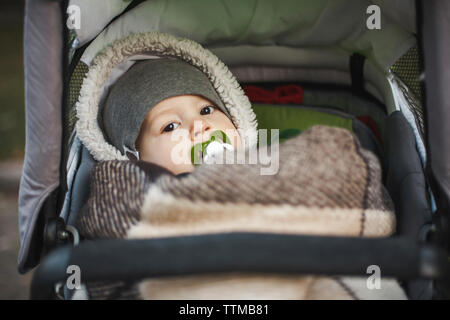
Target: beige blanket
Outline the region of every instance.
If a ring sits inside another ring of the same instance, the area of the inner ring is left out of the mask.
[[[369,152],[361,148],[356,138],[348,130],[317,126],[280,145],[279,170],[276,175],[268,176],[260,175],[259,165],[203,165],[186,177],[180,179],[165,174],[151,184],[142,199],[141,220],[127,231],[127,238],[147,238],[238,231],[345,236],[384,237],[391,235],[395,229],[395,218],[391,201],[381,183],[381,170],[377,159]],[[225,274],[166,278],[143,281],[139,286],[140,296],[145,299],[406,299],[404,292],[395,280],[382,278],[380,288],[371,288],[369,275],[359,278],[345,277],[333,277],[242,274]]]

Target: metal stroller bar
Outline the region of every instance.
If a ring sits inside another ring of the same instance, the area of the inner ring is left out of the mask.
[[[184,275],[238,272],[331,275],[350,275],[369,276],[366,269],[372,264],[380,267],[382,277],[395,277],[401,279],[429,278],[434,279],[448,279],[449,271],[449,264],[444,251],[436,247],[416,244],[408,238],[370,238],[287,235],[260,233],[224,233],[218,234],[174,237],[154,239],[126,240],[122,239],[87,241],[75,247],[66,246],[51,252],[36,270],[31,287],[31,299],[45,299],[53,296],[54,285],[58,282],[65,281],[68,276],[66,270],[69,265],[80,266],[82,282],[97,281],[114,281],[118,280],[137,281],[145,278]]]

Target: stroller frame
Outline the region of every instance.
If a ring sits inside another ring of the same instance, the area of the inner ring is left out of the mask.
[[[432,298],[450,298],[450,264],[448,259],[450,238],[449,229],[450,201],[449,178],[445,163],[450,160],[450,141],[440,144],[436,143],[450,119],[450,92],[444,89],[450,74],[450,67],[442,65],[444,56],[450,56],[450,44],[445,38],[450,22],[443,19],[443,13],[450,9],[449,2],[432,0],[428,1],[417,1],[419,46],[426,68],[425,81],[422,85],[424,104],[427,162],[425,173],[436,201],[437,210],[433,214],[432,224],[428,225],[419,239],[401,236],[384,239],[370,239],[346,237],[300,236],[253,233],[231,233],[144,240],[104,240],[93,243],[86,241],[76,246],[72,245],[66,230],[65,221],[58,217],[64,201],[66,172],[64,164],[60,164],[61,187],[53,189],[44,204],[37,224],[42,226],[35,232],[36,250],[42,254],[30,260],[21,272],[36,264],[43,258],[34,275],[30,291],[32,299],[56,299],[55,284],[67,279],[67,265],[78,265],[83,271],[83,280],[129,280],[136,281],[147,278],[164,276],[249,271],[266,273],[348,275],[367,276],[367,266],[376,264],[380,267],[384,276],[397,278],[401,280],[433,280]],[[68,31],[65,27],[65,37],[59,44],[64,53],[62,57],[63,75],[74,70],[68,66]],[[65,13],[68,1],[61,1],[60,7],[52,5],[51,10],[58,11],[62,21],[66,21]],[[63,76],[65,80],[62,87],[63,111],[67,107],[68,77]],[[74,52],[74,62],[83,52],[83,47]],[[28,0],[29,15],[37,5]],[[132,1],[127,10],[131,8],[143,1]],[[443,148],[444,155],[439,158],[437,148]],[[140,256],[139,262],[133,261],[133,257]],[[70,133],[62,132],[62,136]]]

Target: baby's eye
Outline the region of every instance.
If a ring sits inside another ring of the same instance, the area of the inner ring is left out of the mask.
[[[215,111],[215,107],[211,105],[210,106],[206,106],[201,109],[200,114],[203,115],[211,114]]]
[[[165,132],[169,132],[172,131],[178,127],[180,125],[178,124],[179,123],[173,122],[169,124],[161,131]]]

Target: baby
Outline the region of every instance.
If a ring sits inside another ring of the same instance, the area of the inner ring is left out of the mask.
[[[209,140],[212,134],[218,130],[224,132],[229,137],[228,146],[238,150],[242,145],[241,138],[226,108],[207,77],[203,72],[191,65],[178,59],[160,58],[136,62],[124,75],[119,78],[111,89],[104,103],[99,121],[107,140],[131,159],[137,159],[153,163],[166,169],[176,175],[189,172],[194,169],[191,152],[193,146]]]
[[[89,197],[77,217],[76,225],[81,237],[87,239],[125,238],[130,228],[141,221],[141,212],[148,189],[161,174],[176,175],[177,179],[193,171],[196,164],[196,146],[201,146],[200,160],[206,161],[207,157],[221,154],[217,147],[224,149],[242,150],[257,144],[257,123],[250,103],[232,74],[224,64],[210,52],[189,39],[179,39],[168,34],[151,33],[144,35],[132,35],[113,44],[97,57],[83,85],[77,107],[78,116],[77,135],[98,163],[92,171]],[[102,284],[89,284],[88,289],[91,298],[112,298],[117,293],[128,292],[127,283],[118,285],[114,290],[103,289]],[[122,62],[127,63],[136,56],[150,58],[137,61],[119,77],[115,77],[117,71],[124,71]],[[152,55],[160,53],[158,58],[147,56],[150,51]],[[105,83],[113,81],[109,89]],[[106,90],[103,100],[100,93]],[[166,49],[170,53],[162,54]],[[118,161],[128,159],[134,161]],[[116,56],[120,52],[120,59]]]

